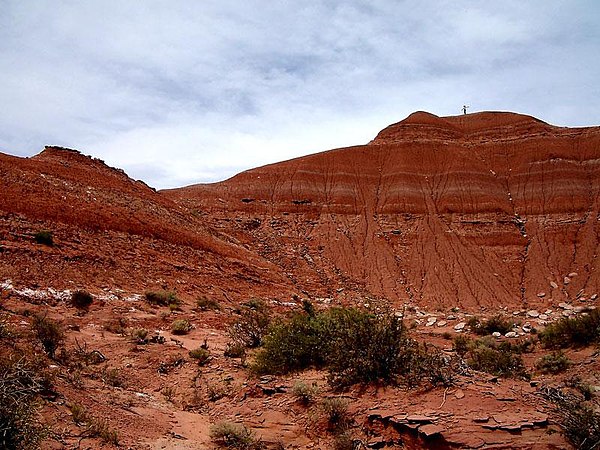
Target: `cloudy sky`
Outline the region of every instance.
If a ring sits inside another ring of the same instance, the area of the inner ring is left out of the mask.
[[[600,125],[600,0],[553,0],[511,1],[295,0],[113,0],[0,0],[0,151],[14,155],[33,156],[49,143],[74,148],[125,169],[129,175],[161,188],[221,180],[249,168],[323,150],[368,142],[379,130],[419,109],[443,116],[459,114],[464,102],[474,110],[508,110],[529,114],[556,125],[577,126]]]

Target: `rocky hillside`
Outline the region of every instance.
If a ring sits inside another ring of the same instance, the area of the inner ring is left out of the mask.
[[[554,301],[586,297],[600,288],[600,274],[598,270],[600,166],[600,128],[565,128],[552,126],[534,118],[513,113],[489,112],[442,118],[419,111],[383,130],[367,145],[334,150],[250,170],[221,183],[194,186],[163,192],[164,196],[191,211],[199,211],[209,225],[235,235],[265,259],[280,267],[296,290],[340,298],[359,294],[441,308],[456,305],[471,308],[501,305],[536,307]]]

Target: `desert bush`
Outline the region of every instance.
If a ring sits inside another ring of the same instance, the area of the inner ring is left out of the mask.
[[[136,328],[131,331],[131,337],[133,341],[137,344],[147,344],[148,342],[147,335],[148,337],[148,330],[143,328]]]
[[[484,339],[479,339],[474,344],[469,351],[467,360],[468,364],[472,369],[489,373],[497,376],[510,377],[521,377],[526,375],[524,364],[521,355],[512,351],[508,348],[499,348],[494,342]]]
[[[86,408],[80,404],[76,403],[71,405],[70,404],[70,408],[72,416],[73,422],[77,424],[83,424],[87,422],[90,418]]]
[[[264,302],[257,300],[252,300],[245,304],[240,312],[240,316],[229,329],[229,335],[234,342],[241,343],[247,347],[252,348],[259,347],[263,342],[263,338],[266,333],[271,321],[271,317],[270,310]]]
[[[46,314],[38,314],[33,317],[32,325],[32,329],[35,335],[50,358],[54,358],[57,350],[64,340],[64,333],[60,324],[47,317]]]
[[[557,402],[558,409],[558,413],[561,418],[560,423],[564,430],[565,437],[573,444],[574,448],[585,450],[590,450],[597,449],[600,445],[600,413],[588,402],[583,402],[570,396],[566,396]]]
[[[568,369],[571,364],[570,360],[567,357],[561,350],[557,352],[553,352],[550,354],[545,355],[537,361],[536,365],[536,369],[543,373],[548,374],[557,374],[564,371]]]
[[[467,323],[473,332],[481,336],[489,335],[495,332],[498,332],[504,335],[513,329],[513,322],[510,320],[498,314],[482,322],[478,317],[473,317],[468,320]]]
[[[145,296],[147,302],[153,305],[161,306],[165,306],[174,305],[179,306],[181,303],[175,292],[171,291],[162,290],[160,291],[146,291]]]
[[[355,441],[351,433],[345,430],[344,432],[337,434],[334,438],[333,446],[334,450],[355,450]]]
[[[95,437],[99,437],[103,441],[112,445],[117,446],[119,445],[118,431],[111,429],[109,424],[107,420],[103,419],[92,418],[87,424],[87,431],[89,435]]]
[[[313,402],[315,398],[318,393],[318,386],[314,383],[309,385],[301,381],[297,381],[294,385],[292,390],[294,397],[298,399],[304,406],[306,406]]]
[[[471,343],[471,339],[464,335],[458,335],[454,337],[453,342],[453,346],[455,351],[458,355],[463,356],[466,354],[469,349]]]
[[[545,347],[552,348],[564,348],[574,346],[585,346],[600,342],[600,309],[596,308],[586,315],[582,315],[575,318],[564,318],[547,326],[539,335],[540,341]]]
[[[184,335],[188,333],[192,328],[192,327],[189,321],[184,319],[178,319],[174,321],[173,321],[171,326],[171,330],[173,334],[180,335]]]
[[[105,330],[115,334],[125,334],[126,330],[128,326],[128,319],[124,317],[119,317],[105,322],[103,327]]]
[[[221,308],[220,304],[217,300],[210,298],[202,296],[197,298],[196,304],[197,308],[198,309],[202,311],[213,310],[220,310]]]
[[[339,397],[333,397],[329,398],[325,398],[322,402],[321,406],[328,422],[328,424],[331,429],[338,430],[344,429],[349,424],[350,420],[348,412],[348,401]]]
[[[246,355],[246,347],[242,343],[236,342],[229,342],[226,347],[224,354],[225,357],[234,358],[239,358],[244,359]]]
[[[34,239],[36,243],[43,245],[49,246],[53,246],[54,242],[53,241],[53,233],[50,231],[46,230],[42,230],[34,234]]]
[[[309,367],[326,367],[329,372],[329,383],[338,388],[357,383],[369,383],[374,382],[386,384],[393,383],[403,379],[411,384],[418,378],[428,379],[436,384],[440,378],[448,379],[448,364],[435,349],[419,345],[416,341],[409,338],[408,331],[403,325],[401,320],[391,312],[377,315],[365,311],[352,308],[334,308],[312,315],[304,313],[296,314],[288,321],[279,321],[272,325],[265,339],[263,349],[257,353],[255,361],[252,367],[255,372],[282,374],[303,370]]]
[[[0,448],[22,450],[37,449],[45,434],[45,429],[37,420],[38,403],[39,395],[43,391],[47,381],[43,375],[25,358],[14,355],[4,356],[0,360]]]
[[[105,384],[115,387],[125,387],[125,380],[118,368],[111,368],[109,369],[104,369],[102,373],[102,379]]]
[[[247,450],[256,450],[264,448],[263,444],[257,439],[252,431],[242,424],[223,421],[211,426],[210,431],[210,436],[212,440],[228,448]]]
[[[199,365],[203,365],[204,364],[208,361],[210,357],[210,351],[204,348],[200,347],[196,349],[194,349],[189,351],[189,355],[192,359],[196,360]]]
[[[93,298],[91,294],[85,290],[76,290],[71,296],[71,304],[77,308],[81,309],[85,309],[89,307],[93,302]]]

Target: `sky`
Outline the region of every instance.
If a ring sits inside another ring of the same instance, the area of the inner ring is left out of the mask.
[[[469,111],[500,110],[529,114],[558,126],[600,126],[600,0],[564,0],[496,1],[480,0],[344,0],[168,0],[0,0],[0,152],[21,156],[34,156],[46,145],[66,146],[101,159],[158,189],[224,180],[243,170],[333,148],[367,143],[382,129],[420,109],[442,116],[460,114],[463,103],[470,106]]]

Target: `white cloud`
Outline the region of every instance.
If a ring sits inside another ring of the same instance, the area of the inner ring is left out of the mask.
[[[334,147],[368,142],[380,129],[416,110],[427,110],[440,115],[457,114],[465,101],[475,110],[501,109],[528,113],[559,125],[589,125],[598,123],[600,63],[595,56],[600,49],[600,5],[594,1],[536,1],[528,2],[351,0],[346,2],[328,1],[164,1],[125,2],[113,0],[81,2],[38,0],[3,0],[0,18],[0,151],[30,156],[49,143],[80,148],[159,188],[222,179],[239,170]]]

